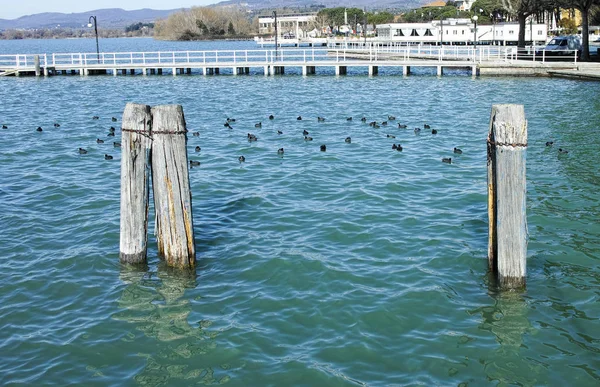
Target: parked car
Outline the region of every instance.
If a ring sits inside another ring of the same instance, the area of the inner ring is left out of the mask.
[[[600,55],[600,37],[594,40],[590,39],[589,44],[590,55]]]
[[[565,55],[574,56],[576,51],[578,55],[581,53],[582,45],[580,36],[574,35],[567,35],[553,38],[543,49],[537,51],[535,55],[541,55],[545,53],[545,55]]]

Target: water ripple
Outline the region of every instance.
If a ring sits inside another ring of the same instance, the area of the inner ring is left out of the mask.
[[[0,298],[0,384],[73,383],[172,385],[181,384],[256,384],[367,385],[524,384],[597,385],[600,341],[594,328],[598,317],[598,214],[596,150],[600,144],[595,132],[600,113],[585,101],[594,101],[595,84],[558,80],[418,76],[405,78],[393,76],[289,77],[55,77],[47,79],[0,79],[1,121],[10,125],[1,134],[0,182],[0,244],[2,248]],[[189,130],[201,133],[188,139],[189,157],[202,163],[190,171],[198,261],[197,275],[182,275],[163,266],[151,235],[148,268],[134,269],[118,265],[120,152],[107,132],[128,101],[183,104]],[[490,105],[501,100],[524,104],[529,121],[528,180],[529,263],[528,290],[525,294],[497,294],[487,280],[486,139]],[[372,128],[360,121],[361,116],[380,122],[392,114],[398,117],[386,127]],[[558,98],[539,100],[536,96],[560,94],[581,108],[574,113]],[[437,135],[412,130],[426,123],[439,130]],[[237,118],[232,130],[222,127],[227,116]],[[556,145],[572,150],[566,157],[558,156]],[[257,134],[258,142],[248,143],[246,133]],[[402,143],[402,153],[390,149],[393,143]],[[557,143],[553,149],[543,145],[551,138]],[[464,149],[462,156],[452,153],[454,146]],[[441,162],[442,157],[453,157],[450,165]],[[410,129],[398,129],[397,122],[406,123]],[[315,140],[304,141],[303,129]],[[588,117],[588,123],[578,123],[578,116]],[[79,156],[78,147],[89,151]]]

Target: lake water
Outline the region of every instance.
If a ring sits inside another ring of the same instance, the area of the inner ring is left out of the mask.
[[[425,73],[417,76],[207,76],[59,76],[47,78],[0,78],[0,125],[0,155],[0,384],[161,385],[224,384],[232,386],[293,385],[335,386],[354,385],[562,385],[595,386],[600,385],[600,201],[599,188],[600,110],[598,83],[540,78],[473,78],[459,73],[439,78]],[[119,126],[125,103],[182,104],[189,130],[201,133],[188,139],[189,159],[201,161],[201,166],[190,170],[198,267],[195,275],[185,276],[168,270],[157,255],[154,236],[149,237],[148,268],[136,270],[119,265],[120,151],[107,134],[110,126]],[[529,123],[529,146],[527,152],[527,213],[529,233],[527,291],[496,292],[487,275],[486,140],[491,105],[498,103],[523,104]],[[252,42],[159,43],[148,39],[102,39],[103,51],[255,48]],[[95,40],[47,40],[43,41],[0,41],[0,53],[95,51]],[[383,122],[391,114],[398,119],[376,130],[358,120],[362,117]],[[411,129],[427,123],[438,130],[437,136],[424,130],[419,136]],[[236,118],[232,131],[222,127],[227,116]],[[301,131],[308,130],[315,141],[305,142]],[[402,143],[403,153],[391,150],[392,143]],[[246,141],[248,131],[258,136],[258,142]],[[78,155],[78,147],[88,148],[89,154]],[[452,154],[454,146],[463,149],[463,155]],[[441,162],[442,157],[453,157],[450,165]],[[409,129],[398,129],[397,122],[406,123]]]

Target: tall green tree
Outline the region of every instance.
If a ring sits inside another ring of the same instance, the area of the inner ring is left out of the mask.
[[[347,20],[350,25],[354,24],[356,19],[357,22],[363,19],[364,11],[358,8],[335,7],[337,8],[326,8],[319,11],[317,15],[320,18],[324,19],[329,26],[333,29],[335,27],[339,29],[340,26],[344,25],[346,16],[347,14]]]
[[[586,61],[590,59],[589,44],[589,26],[590,10],[595,6],[600,5],[600,0],[568,0],[568,4],[570,4],[572,8],[578,9],[581,13],[582,22],[581,26],[582,30],[582,54],[581,59]]]
[[[394,19],[394,15],[392,13],[385,11],[382,12],[370,13],[367,16],[368,23],[373,25],[374,28],[377,24],[391,23]]]

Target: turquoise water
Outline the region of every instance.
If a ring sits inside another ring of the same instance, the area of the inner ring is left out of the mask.
[[[600,206],[598,161],[600,114],[597,83],[537,78],[474,78],[459,75],[439,78],[425,74],[406,78],[395,76],[197,76],[0,78],[0,123],[9,127],[0,131],[0,247],[0,384],[161,385],[224,384],[233,386],[262,385],[562,385],[595,386],[599,384]],[[119,266],[119,217],[120,151],[106,134],[129,102],[183,105],[189,131],[200,131],[200,137],[189,136],[189,157],[202,165],[190,170],[198,267],[195,275],[185,276],[166,269],[157,255],[154,237],[150,238],[147,270]],[[529,122],[527,215],[529,231],[527,291],[498,293],[487,276],[486,139],[492,103],[523,103]],[[375,130],[358,119],[383,121],[390,114],[410,129],[398,129],[394,122]],[[411,130],[426,123],[439,130],[437,135]],[[237,118],[231,131],[222,126],[227,116]],[[301,131],[308,130],[315,141],[305,143]],[[403,153],[391,150],[392,143],[402,143]],[[258,142],[246,141],[248,131],[258,136]],[[453,157],[452,165],[441,163],[442,157]],[[87,148],[88,155],[78,155],[77,147]],[[463,149],[463,155],[452,154],[454,146]],[[558,147],[570,150],[559,156]]]

